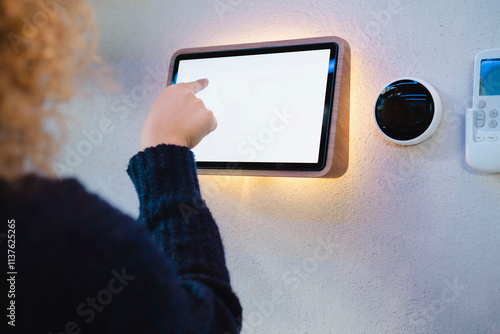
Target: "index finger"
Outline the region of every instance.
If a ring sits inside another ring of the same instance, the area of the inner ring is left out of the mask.
[[[209,82],[208,79],[204,78],[206,79],[200,79],[196,81],[188,83],[186,84],[188,85],[190,90],[195,94],[196,94],[201,91],[207,87]]]

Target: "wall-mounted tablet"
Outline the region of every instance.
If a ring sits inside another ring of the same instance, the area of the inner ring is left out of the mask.
[[[350,65],[350,49],[345,41],[336,37],[319,38],[187,49],[180,50],[174,54],[170,65],[169,84],[194,81],[201,78],[209,79],[209,86],[197,95],[215,115],[218,121],[218,128],[206,137],[193,150],[196,160],[199,174],[316,177],[325,176],[338,177],[346,172],[348,161]]]

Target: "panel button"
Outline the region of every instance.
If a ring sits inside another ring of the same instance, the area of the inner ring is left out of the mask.
[[[496,118],[498,115],[498,111],[496,109],[492,109],[489,114],[490,114],[491,119],[492,118]]]
[[[482,120],[486,119],[485,118],[485,112],[482,110],[480,110],[476,112],[476,118]]]
[[[485,112],[482,110],[480,110],[476,112],[476,126],[479,127],[483,127],[485,124]]]
[[[477,104],[477,105],[479,109],[483,109],[486,105],[486,102],[484,100],[480,100]]]
[[[498,136],[494,135],[491,134],[487,136],[487,140],[490,142],[495,142],[497,141],[497,137]]]
[[[499,123],[495,120],[491,120],[488,125],[490,128],[496,128],[498,124]]]
[[[485,139],[484,135],[478,134],[476,134],[474,138],[476,142],[481,142],[485,140]]]

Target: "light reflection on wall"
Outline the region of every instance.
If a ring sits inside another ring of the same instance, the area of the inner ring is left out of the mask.
[[[207,176],[200,176],[202,192],[208,202],[215,201],[219,203],[218,208],[222,208],[225,214],[231,216],[241,216],[266,217],[266,219],[290,221],[315,222],[327,223],[331,221],[332,207],[325,204],[332,201],[328,197],[331,192],[336,193],[341,189],[348,191],[350,179],[347,175],[340,179],[317,179],[273,177]],[[342,196],[338,196],[338,200],[334,207],[342,208]],[[320,198],[325,198],[323,202],[319,201]]]
[[[369,64],[363,53],[364,48],[359,45],[362,41],[356,36],[356,30],[343,35],[336,35],[347,40],[351,48],[350,158],[348,171],[339,179],[319,178],[255,177],[218,176],[203,175],[199,177],[203,193],[209,203],[213,201],[222,204],[216,208],[224,215],[233,216],[237,212],[237,216],[258,215],[274,220],[326,223],[331,223],[333,216],[340,216],[347,222],[355,209],[355,204],[361,201],[364,185],[358,182],[361,171],[356,167],[356,163],[362,163],[366,155],[363,149],[367,136],[376,135],[372,120],[372,96],[379,88],[372,84],[377,81],[374,77],[374,67],[365,68]],[[224,45],[316,37],[334,35],[333,33],[318,33],[311,22],[298,22],[296,17],[282,16],[279,20],[263,22],[257,18],[248,16],[244,26],[234,26],[222,35],[219,29],[206,29],[202,45]],[[366,133],[366,137],[359,137],[358,133]]]

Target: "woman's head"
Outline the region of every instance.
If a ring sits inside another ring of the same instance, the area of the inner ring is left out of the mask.
[[[88,5],[82,0],[0,0],[0,178],[11,180],[23,175],[27,168],[33,169],[51,174],[50,159],[57,150],[60,135],[54,126],[63,130],[63,119],[56,109],[58,103],[68,101],[73,91],[76,76],[88,63],[94,55],[97,40],[92,13]]]

